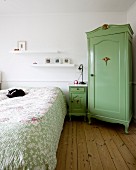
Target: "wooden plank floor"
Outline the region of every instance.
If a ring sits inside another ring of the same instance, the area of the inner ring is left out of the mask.
[[[125,134],[123,125],[108,123],[93,119],[91,126],[88,123],[84,122],[82,118],[74,118],[71,122],[67,120],[65,121],[58,148],[57,155],[57,165],[56,170],[115,170],[113,169],[122,170],[136,170],[136,124],[131,123],[129,129],[129,134]]]

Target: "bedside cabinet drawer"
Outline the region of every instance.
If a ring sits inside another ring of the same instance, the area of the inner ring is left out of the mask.
[[[70,91],[73,92],[84,92],[86,90],[82,87],[80,87],[72,88],[71,86]]]

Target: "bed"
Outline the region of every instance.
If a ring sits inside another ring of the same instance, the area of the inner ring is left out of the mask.
[[[57,162],[56,157],[56,153],[61,132],[63,128],[64,119],[66,114],[66,103],[65,98],[62,91],[57,87],[45,87],[41,88],[21,88],[25,91],[26,95],[22,97],[7,98],[7,90],[1,90],[0,93],[0,170],[54,170]]]

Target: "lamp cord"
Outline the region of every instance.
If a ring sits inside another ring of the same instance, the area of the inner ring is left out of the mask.
[[[82,74],[81,72],[78,78],[78,82]]]

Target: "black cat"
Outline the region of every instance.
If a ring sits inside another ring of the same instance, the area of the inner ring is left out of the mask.
[[[21,89],[11,89],[13,90],[9,90],[7,96],[7,97],[11,98],[15,97],[24,96],[25,94],[25,92]]]

